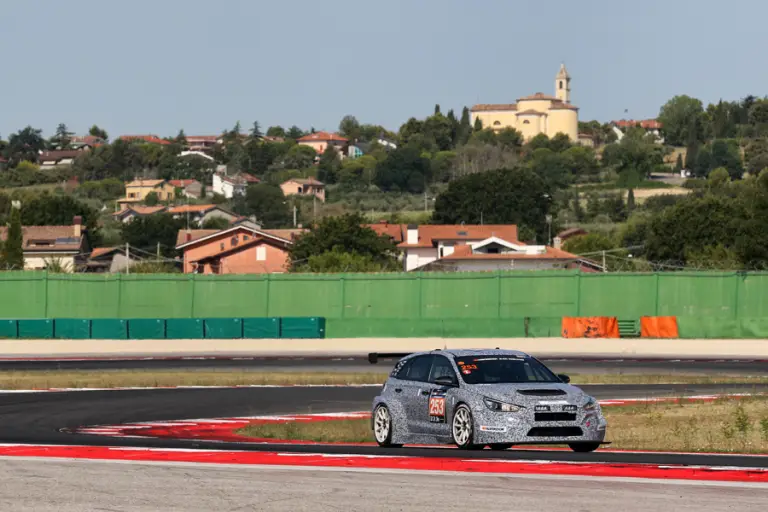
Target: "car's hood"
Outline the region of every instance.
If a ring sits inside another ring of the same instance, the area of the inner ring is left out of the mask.
[[[480,384],[467,386],[467,390],[473,393],[504,402],[525,406],[551,401],[566,401],[571,404],[582,405],[591,398],[579,388],[565,383],[526,383],[522,384]]]

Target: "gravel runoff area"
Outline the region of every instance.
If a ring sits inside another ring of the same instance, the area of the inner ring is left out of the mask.
[[[686,452],[768,454],[768,396],[724,398],[713,402],[645,403],[636,405],[603,407],[603,411],[608,421],[607,441],[611,442],[610,449]],[[259,439],[302,440],[322,442],[347,442],[360,443],[373,441],[369,419],[350,419],[314,422],[258,423],[239,430],[240,434]]]

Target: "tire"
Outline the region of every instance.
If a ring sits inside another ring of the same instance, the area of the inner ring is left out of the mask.
[[[592,452],[599,448],[601,443],[597,442],[585,442],[581,443],[570,443],[569,446],[574,452],[581,453],[585,453]]]
[[[511,443],[499,443],[495,444],[490,444],[489,446],[492,450],[497,451],[501,451],[506,450],[512,447],[514,445]]]
[[[474,421],[471,411],[467,405],[461,404],[455,409],[451,427],[452,437],[453,441],[459,449],[477,449],[477,445],[474,444]]]
[[[374,410],[372,417],[372,428],[375,440],[380,447],[400,447],[403,445],[397,445],[392,443],[393,422],[390,412],[386,405],[378,404]]]

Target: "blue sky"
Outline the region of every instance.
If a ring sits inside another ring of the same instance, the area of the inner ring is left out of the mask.
[[[654,117],[663,103],[675,94],[691,94],[706,102],[765,94],[768,72],[763,55],[768,39],[764,30],[768,1],[646,0],[637,3],[621,0],[473,0],[289,0],[133,0],[129,2],[86,0],[2,0],[2,64],[0,130],[2,137],[31,123],[49,135],[61,121],[80,134],[96,122],[113,136],[136,133],[175,135],[181,127],[189,134],[216,134],[240,121],[245,128],[257,119],[263,127],[275,124],[335,130],[344,114],[354,114],[361,122],[381,124],[395,130],[411,116],[424,117],[439,103],[445,111],[480,102],[514,102],[517,97],[537,92],[551,92],[559,65],[565,61],[572,76],[572,102],[581,108],[580,119],[606,121],[628,115],[635,118]]]

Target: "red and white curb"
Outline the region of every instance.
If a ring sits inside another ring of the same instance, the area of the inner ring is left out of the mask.
[[[169,463],[178,462],[208,464],[311,467],[320,468],[337,468],[345,470],[394,470],[484,473],[518,475],[564,475],[588,477],[610,477],[685,480],[720,482],[745,482],[759,484],[768,484],[768,469],[721,466],[696,466],[570,462],[544,460],[528,461],[489,459],[441,458],[398,456],[382,456],[339,454],[300,454],[294,453],[137,448],[77,446],[10,445],[0,445],[0,457],[158,462]]]

